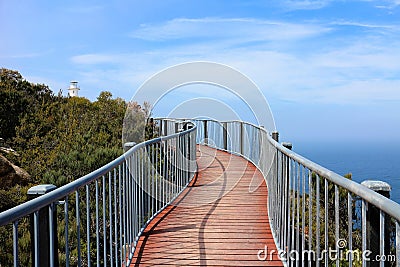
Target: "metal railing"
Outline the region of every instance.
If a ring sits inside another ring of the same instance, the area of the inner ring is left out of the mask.
[[[186,130],[177,132],[170,130],[164,132],[169,135],[150,140],[136,145],[121,156],[103,167],[62,187],[6,211],[0,213],[0,226],[12,230],[12,246],[9,251],[3,251],[0,253],[12,253],[14,266],[30,265],[35,266],[95,266],[128,266],[131,262],[136,245],[143,231],[149,222],[162,210],[178,196],[194,176],[197,169],[195,162],[196,152],[196,126],[186,121]],[[21,262],[20,256],[21,248],[28,246],[19,242],[21,235],[28,235],[26,230],[29,220],[33,220],[30,241],[32,249],[32,256],[25,262]],[[48,259],[43,259],[40,242],[44,233],[39,226],[45,218],[49,220],[48,227],[49,246]],[[173,127],[174,122],[168,121],[169,128]],[[43,210],[47,217],[41,215]]]
[[[328,170],[287,149],[272,138],[266,130],[252,124],[239,121],[220,122],[211,120],[194,120],[196,127],[187,121],[176,121],[168,119],[155,119],[155,127],[159,134],[168,136],[154,139],[137,145],[109,164],[73,182],[42,196],[0,214],[0,226],[12,230],[12,249],[14,267],[31,262],[20,263],[19,252],[24,245],[19,240],[26,222],[32,219],[32,266],[41,266],[40,226],[42,210],[48,215],[49,235],[49,266],[65,265],[92,266],[126,266],[130,264],[138,240],[148,223],[186,187],[196,171],[195,158],[196,154],[195,145],[199,143],[240,155],[252,162],[263,173],[268,189],[268,205],[270,224],[278,251],[269,251],[266,260],[276,252],[287,266],[400,266],[400,205],[365,187]]]
[[[278,251],[264,251],[269,254],[264,256],[268,259],[274,253],[279,255],[286,266],[400,266],[400,205],[366,187],[326,169],[284,147],[272,138],[270,134],[263,128],[252,124],[239,121],[222,122],[210,120],[196,120],[197,128],[197,142],[203,144],[240,155],[252,162],[263,173],[268,189],[268,205],[270,224]]]

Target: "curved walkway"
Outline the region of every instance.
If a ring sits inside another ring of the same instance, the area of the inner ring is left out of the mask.
[[[269,225],[267,210],[267,189],[261,173],[251,163],[240,157],[204,146],[198,146],[198,174],[180,196],[148,225],[138,243],[131,266],[158,266],[163,265],[178,266],[284,266],[274,253],[272,259],[259,260],[257,256],[260,250],[264,252],[266,245],[269,252],[276,249]],[[259,254],[264,257],[264,253]]]

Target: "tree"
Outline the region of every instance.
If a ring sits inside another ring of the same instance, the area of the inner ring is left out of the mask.
[[[35,111],[39,107],[49,101],[51,101],[55,98],[51,90],[47,86],[40,84],[34,84],[24,80],[19,72],[1,68],[0,73],[0,135],[6,142],[10,142],[13,137],[15,137],[15,129],[20,123],[21,117]]]
[[[26,192],[29,187],[36,184],[50,183],[61,186],[83,176],[115,159],[123,153],[121,136],[126,118],[132,118],[131,123],[124,133],[138,142],[144,141],[146,119],[149,114],[150,106],[147,102],[141,106],[135,102],[127,103],[122,99],[113,97],[110,92],[101,92],[95,102],[82,97],[64,97],[60,94],[55,97],[47,86],[34,84],[24,80],[18,72],[4,69],[0,70],[0,117],[1,129],[0,136],[12,144],[19,155],[7,155],[13,162],[27,170],[31,177],[31,184],[25,186],[15,185],[11,188],[0,189],[0,208],[8,208],[26,201]],[[28,220],[25,218],[19,222],[19,239],[20,263],[25,266],[30,264],[30,240]],[[11,224],[0,228],[0,262],[6,266],[12,265],[12,237]],[[69,202],[69,221],[71,235],[76,235],[75,219],[75,199],[71,198]],[[65,251],[65,239],[60,229],[59,242],[59,251]],[[76,253],[76,243],[70,242],[71,260]],[[60,264],[65,263],[65,255],[60,253]],[[63,214],[59,212],[61,222]],[[63,228],[63,223],[59,223],[59,227]],[[82,192],[83,198],[86,192]]]

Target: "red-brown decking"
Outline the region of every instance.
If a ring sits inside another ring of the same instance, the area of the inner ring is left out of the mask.
[[[276,247],[273,240],[268,219],[267,208],[267,189],[261,173],[250,163],[243,158],[203,146],[198,146],[198,174],[184,192],[168,207],[157,216],[146,228],[138,243],[131,266],[147,265],[196,266],[283,266],[281,261],[277,257],[276,252],[271,261],[268,256],[265,261],[258,260],[257,254],[267,246],[269,252]],[[264,257],[264,252],[259,256]]]

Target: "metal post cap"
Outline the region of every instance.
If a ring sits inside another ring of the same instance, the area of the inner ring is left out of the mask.
[[[125,148],[130,147],[128,148],[135,146],[136,144],[136,142],[128,142],[124,144],[124,145]]]
[[[55,185],[51,184],[44,184],[40,185],[34,186],[28,189],[27,194],[30,195],[43,195],[52,191],[57,188]]]
[[[292,143],[288,142],[282,142],[282,146],[283,146],[288,149],[291,150],[293,146]]]
[[[390,192],[391,190],[391,186],[387,183],[383,181],[375,180],[366,180],[362,182],[361,185],[363,185],[367,187],[372,190],[377,191],[385,191]]]

